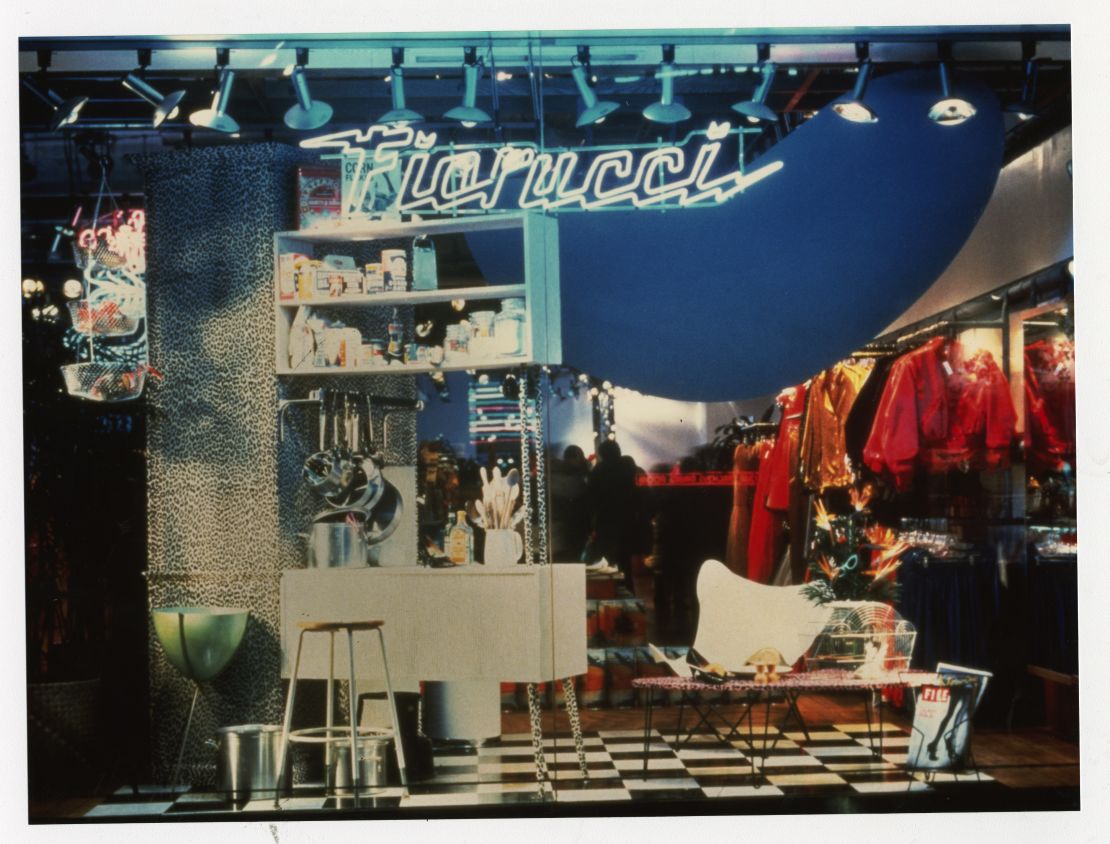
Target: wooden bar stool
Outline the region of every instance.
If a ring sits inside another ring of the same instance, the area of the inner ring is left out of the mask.
[[[375,631],[378,635],[392,726],[392,735],[401,782],[407,795],[407,776],[396,705],[392,688],[381,620],[359,621],[306,621],[298,623],[299,634],[285,707],[282,735],[275,785],[274,806],[278,806],[280,786],[286,768],[289,741],[321,741],[317,738],[322,732],[326,750],[326,761],[330,771],[331,747],[333,736],[335,633],[345,631],[347,636],[349,679],[348,718],[352,791],[356,799],[359,787],[358,728],[355,715],[358,697],[354,664],[353,633],[357,631]],[[327,685],[327,702],[326,727],[291,731],[292,716],[304,635],[309,633],[327,633],[329,637],[329,671]],[[377,730],[373,733],[380,738],[389,735]]]

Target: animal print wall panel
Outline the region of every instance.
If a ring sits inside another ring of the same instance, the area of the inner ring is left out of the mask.
[[[190,780],[207,784],[214,772],[214,754],[204,743],[220,725],[275,721],[280,711],[277,586],[280,566],[274,418],[277,390],[272,370],[272,234],[292,224],[295,151],[273,144],[198,149],[138,156],[137,163],[144,176],[148,225],[148,311],[151,360],[166,379],[148,394],[148,587],[151,606],[182,605],[240,606],[252,610],[242,648],[221,676],[203,686],[186,755]],[[150,668],[154,777],[168,779],[184,727],[192,688],[167,662],[152,634]]]
[[[219,726],[280,722],[284,696],[280,680],[279,587],[281,571],[305,562],[304,533],[321,504],[307,491],[301,477],[302,461],[317,445],[315,413],[290,413],[284,444],[278,448],[277,398],[302,396],[316,386],[409,398],[416,394],[411,378],[277,378],[274,374],[273,233],[295,226],[294,171],[304,154],[273,143],[158,153],[134,157],[144,177],[148,223],[148,311],[151,362],[166,378],[148,390],[148,590],[150,607],[184,605],[248,607],[252,615],[240,650],[222,674],[202,687],[181,778],[202,786],[214,783],[216,753],[209,743]],[[168,780],[183,734],[193,686],[170,666],[150,629],[150,663],[153,775],[159,782]],[[414,467],[416,446],[413,414],[401,416],[387,459]],[[405,517],[415,520],[415,502],[407,502]],[[375,411],[376,432],[381,432],[380,408]],[[313,693],[298,696],[311,704]]]

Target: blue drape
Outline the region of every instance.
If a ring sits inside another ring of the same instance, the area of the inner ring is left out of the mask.
[[[958,77],[954,90],[974,104],[979,113],[959,126],[941,126],[927,119],[928,109],[940,96],[936,69],[921,69],[874,78],[865,99],[880,117],[875,124],[848,123],[826,108],[771,149],[754,166],[781,160],[784,168],[721,206],[686,210],[565,213],[559,215],[563,361],[617,384],[650,394],[694,401],[734,400],[766,394],[809,377],[868,340],[908,307],[946,268],[967,239],[991,195],[1003,158],[1003,120],[996,98],[985,86],[970,77]],[[495,282],[511,264],[514,250],[506,237],[497,233],[467,238],[484,275]]]

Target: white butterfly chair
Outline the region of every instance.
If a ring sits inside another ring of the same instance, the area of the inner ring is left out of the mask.
[[[831,616],[830,607],[814,604],[803,592],[803,586],[767,586],[738,576],[717,560],[706,560],[700,568],[697,583],[699,606],[698,624],[693,649],[709,663],[717,663],[727,671],[741,674],[755,672],[747,661],[762,648],[774,648],[783,656],[779,672],[787,671],[808,650]],[[727,743],[739,737],[737,729],[746,716],[750,718],[751,696],[739,719],[733,724],[716,711],[713,700],[697,693],[683,692],[675,741],[680,741],[685,704],[690,703],[699,716],[699,721],[686,735],[686,742],[703,723],[714,730],[720,740]],[[665,661],[680,677],[694,677],[691,668],[683,659],[667,659],[652,645],[652,655],[659,661]],[[808,732],[793,701],[787,696],[788,718],[793,715],[808,737]],[[722,734],[708,719],[714,715],[728,726],[728,733]]]

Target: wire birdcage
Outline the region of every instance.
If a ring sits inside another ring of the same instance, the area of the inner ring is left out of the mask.
[[[832,602],[832,615],[805,658],[808,670],[836,668],[850,670],[903,671],[909,668],[916,636],[916,632],[912,624],[901,616],[889,605],[877,602]]]

